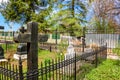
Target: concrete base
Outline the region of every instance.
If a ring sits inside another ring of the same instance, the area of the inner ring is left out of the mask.
[[[120,57],[116,55],[110,54],[108,56],[107,54],[107,59],[111,59],[120,60]]]
[[[19,58],[20,56],[22,60],[27,59],[27,54],[20,55],[18,54],[14,54],[13,58],[19,60]]]
[[[0,62],[7,62],[7,59],[0,59]]]

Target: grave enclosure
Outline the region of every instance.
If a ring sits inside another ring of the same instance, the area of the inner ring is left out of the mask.
[[[0,65],[0,79],[2,80],[6,80],[10,78],[12,79],[10,80],[50,80],[48,79],[55,80],[59,80],[57,79],[64,80],[77,80],[77,70],[78,72],[81,65],[80,63],[83,61],[87,61],[91,59],[85,59],[91,56],[93,56],[92,59],[94,56],[94,63],[95,67],[97,67],[99,63],[98,58],[99,57],[103,58],[104,55],[104,59],[106,59],[107,53],[107,47],[106,43],[103,45],[95,47],[98,49],[91,50],[88,46],[87,48],[87,43],[85,47],[85,44],[89,39],[88,35],[86,35],[82,36],[82,42],[81,47],[82,51],[77,53],[75,52],[72,57],[66,58],[66,59],[61,58],[61,57],[55,60],[50,61],[42,63],[39,63],[38,60],[38,41],[43,39],[39,36],[38,31],[38,26],[36,22],[29,22],[27,26],[27,30],[23,29],[25,28],[20,29],[21,32],[14,37],[15,42],[20,43],[25,43],[27,44],[26,48],[27,46],[27,72],[23,72],[23,67],[21,58],[19,58],[19,66],[17,67],[14,66],[14,68],[8,68],[7,66],[11,66],[12,67],[8,62],[6,67],[2,62]],[[38,68],[38,64],[40,64],[40,68]],[[17,53],[18,55],[20,51],[18,50],[17,49],[18,53]],[[93,45],[92,48],[95,48]],[[93,41],[94,43],[94,38]],[[72,48],[74,47],[73,45]],[[70,45],[69,47],[71,47]],[[6,73],[5,71],[6,69]],[[102,40],[101,41],[102,43]],[[69,50],[68,51],[69,53]],[[20,54],[21,56],[21,53]]]

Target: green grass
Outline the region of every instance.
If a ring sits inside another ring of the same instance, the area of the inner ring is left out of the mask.
[[[39,48],[38,53],[38,58],[39,58],[43,60],[48,59],[53,59],[57,57],[57,54],[55,52],[51,52],[47,50],[40,50]]]
[[[3,51],[8,50],[17,50],[17,48],[18,44],[0,44],[0,46],[5,50]]]
[[[117,45],[116,43],[116,47],[112,49],[112,52],[117,55],[120,56],[120,40]]]
[[[90,63],[84,63],[80,68],[80,73],[77,74],[77,80],[83,80],[84,79],[86,74],[88,74],[91,70],[95,68],[95,65],[94,65]]]
[[[105,61],[101,64],[98,66],[99,67],[92,70],[91,69],[91,73],[90,71],[85,77],[85,80],[120,80],[120,61],[116,60],[107,60]]]
[[[113,51],[112,52],[115,54],[119,55],[120,57],[120,48],[115,48],[111,50]]]

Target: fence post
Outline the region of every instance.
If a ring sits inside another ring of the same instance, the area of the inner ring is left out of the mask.
[[[52,52],[51,45],[50,46],[50,52]]]
[[[97,69],[98,63],[98,51],[99,53],[98,48],[96,52],[95,50],[95,66]]]
[[[23,80],[23,75],[22,62],[21,57],[19,57],[19,80]]]
[[[7,45],[6,34],[8,34],[4,32],[5,34],[5,43],[6,53],[7,51]]]
[[[74,75],[74,80],[76,80],[76,52],[75,55],[75,61],[74,59],[75,65],[75,66],[74,70],[75,68],[74,72],[75,70]]]
[[[82,52],[84,52],[85,44],[85,27],[83,28],[83,32],[82,43]]]
[[[56,38],[55,36],[56,40],[56,51],[57,49],[57,43],[58,45],[57,38],[58,37],[57,34],[58,36],[57,30],[56,28]]]

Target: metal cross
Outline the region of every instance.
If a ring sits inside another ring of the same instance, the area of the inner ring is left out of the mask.
[[[22,33],[26,32],[26,30],[23,26],[22,28],[21,26],[20,31]]]

